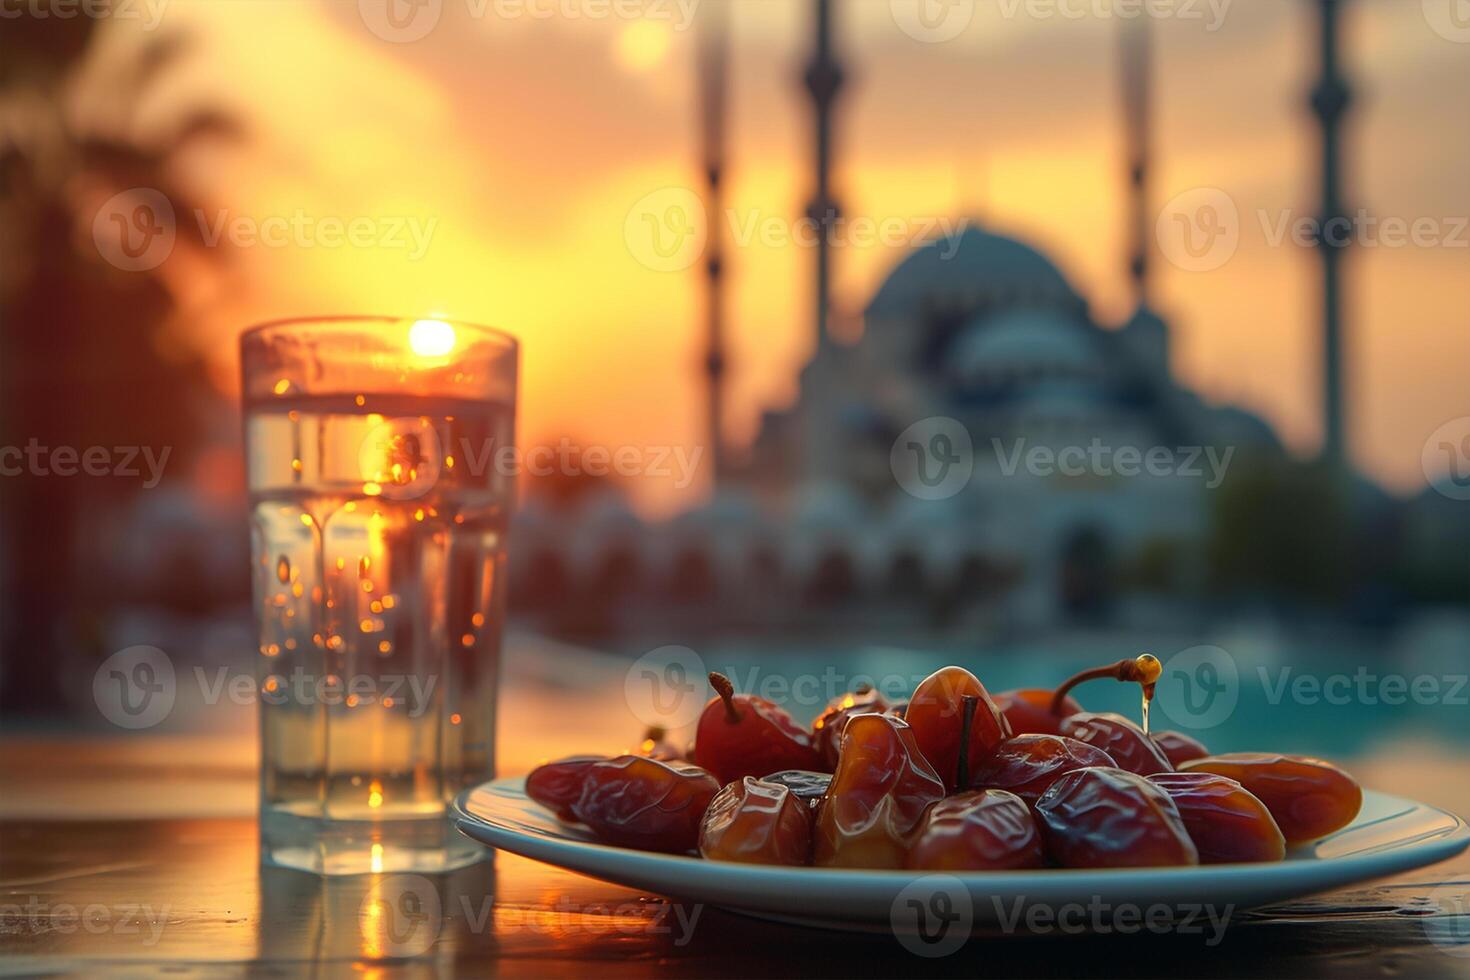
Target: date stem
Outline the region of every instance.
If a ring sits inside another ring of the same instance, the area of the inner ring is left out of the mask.
[[[955,783],[957,792],[964,792],[969,788],[970,748],[971,734],[979,699],[977,695],[962,695],[962,723]]]
[[[728,721],[733,724],[741,721],[741,715],[734,702],[734,688],[732,682],[723,674],[716,672],[710,672],[708,676],[709,683],[721,699],[725,707]]]
[[[1050,707],[1051,714],[1058,717],[1063,716],[1065,699],[1070,690],[1079,684],[1089,680],[1109,678],[1122,682],[1139,683],[1143,688],[1145,697],[1151,699],[1157,682],[1162,672],[1161,664],[1153,655],[1145,653],[1133,658],[1124,659],[1114,663],[1084,670],[1074,675],[1056,688]]]

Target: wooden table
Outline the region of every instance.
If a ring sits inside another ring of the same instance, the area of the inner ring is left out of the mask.
[[[407,929],[384,920],[384,888],[396,888],[392,875],[326,879],[257,864],[253,740],[248,713],[216,723],[213,734],[48,738],[12,735],[0,741],[0,975],[316,975],[677,976],[1031,976],[1470,977],[1470,856],[1376,885],[1235,917],[1217,944],[1211,934],[975,936],[953,956],[922,960],[905,951],[891,935],[848,935],[774,924],[612,886],[506,854],[431,882],[438,913]],[[616,675],[586,664],[570,688],[529,666],[510,674],[502,739],[507,772],[522,771],[544,754],[605,741],[611,717],[587,716],[586,690]],[[1434,747],[1393,746],[1353,767],[1370,785],[1470,813],[1464,761],[1432,754]]]

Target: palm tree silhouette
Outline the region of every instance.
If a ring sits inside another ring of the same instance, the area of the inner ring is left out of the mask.
[[[80,74],[96,47],[97,19],[36,16],[22,7],[0,32],[0,447],[76,447],[169,446],[175,473],[197,437],[191,408],[207,395],[206,379],[197,358],[168,351],[160,332],[178,310],[162,268],[130,272],[108,263],[92,233],[98,202],[127,189],[148,188],[163,194],[179,214],[190,213],[191,199],[177,179],[179,152],[203,139],[238,137],[236,121],[210,108],[185,114],[160,135],[143,135],[136,108],[190,44],[178,34],[155,34],[103,85],[87,85]],[[127,502],[139,484],[117,476],[40,476],[29,470],[0,480],[0,700],[7,712],[52,712],[60,703],[56,655],[68,649],[99,657],[107,585],[93,573],[110,542],[97,539],[98,516]],[[219,259],[219,251],[204,249],[196,224],[179,221],[176,248]]]

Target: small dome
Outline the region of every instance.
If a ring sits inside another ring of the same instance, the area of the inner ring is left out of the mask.
[[[958,531],[965,526],[967,514],[960,495],[928,500],[901,493],[894,500],[886,515],[885,525],[890,534],[900,537],[913,535],[927,536],[944,531]]]
[[[590,498],[581,507],[581,524],[587,529],[604,533],[620,531],[636,531],[642,528],[642,522],[633,509],[624,495],[615,491],[603,491]]]
[[[967,325],[950,349],[949,368],[954,377],[971,383],[987,379],[1001,379],[1009,375],[1043,376],[1049,374],[1079,376],[1097,370],[1100,353],[1087,325],[1045,310],[1018,310],[991,317],[978,318]]]
[[[1058,381],[1044,381],[1037,384],[1027,386],[1018,393],[1016,397],[1007,401],[1004,407],[1007,412],[1031,421],[1072,421],[1096,425],[1111,408],[1106,391],[1097,386],[1080,382]]]
[[[865,507],[860,497],[848,485],[832,482],[805,485],[799,490],[794,511],[794,523],[800,528],[816,530],[828,529],[845,531],[861,528],[865,520]]]
[[[992,234],[970,224],[961,234],[918,247],[889,274],[866,309],[867,317],[891,318],[917,315],[928,304],[967,303],[986,298],[1007,298],[1028,304],[1081,308],[1081,299],[1055,265],[1034,249],[1016,240]]]
[[[701,505],[684,512],[675,519],[678,524],[701,528],[750,532],[760,527],[764,522],[764,517],[759,506],[749,494],[733,487],[723,487],[717,491],[712,498]]]

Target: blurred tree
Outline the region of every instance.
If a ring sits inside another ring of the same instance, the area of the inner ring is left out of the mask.
[[[143,188],[162,194],[179,214],[191,213],[190,198],[178,182],[178,154],[202,138],[239,135],[233,120],[211,109],[186,114],[163,132],[146,136],[137,114],[143,97],[188,47],[185,37],[154,34],[102,84],[84,84],[82,74],[103,31],[100,17],[59,18],[20,0],[0,2],[0,236],[0,447],[149,447],[170,450],[169,473],[181,473],[195,441],[196,408],[212,395],[199,360],[165,345],[162,333],[177,309],[163,266],[131,272],[108,262],[93,234],[99,203],[122,191]],[[56,655],[66,647],[99,657],[106,603],[89,574],[110,544],[95,537],[96,515],[121,508],[142,486],[138,478],[40,475],[28,466],[21,475],[0,478],[0,607],[0,659],[5,675],[0,700],[7,712],[49,713],[57,707]],[[206,257],[194,222],[177,222],[175,246]],[[100,124],[81,125],[81,118],[100,118]]]
[[[1059,571],[1058,589],[1064,609],[1072,616],[1082,619],[1098,619],[1105,616],[1112,600],[1115,587],[1115,561],[1109,540],[1100,528],[1089,525],[1079,528],[1070,534],[1063,545]]]
[[[1262,597],[1282,604],[1295,601],[1328,602],[1343,600],[1351,584],[1353,556],[1348,478],[1330,466],[1246,459],[1238,462],[1229,477],[1212,496],[1213,516],[1210,546],[1210,578],[1217,594]]]

